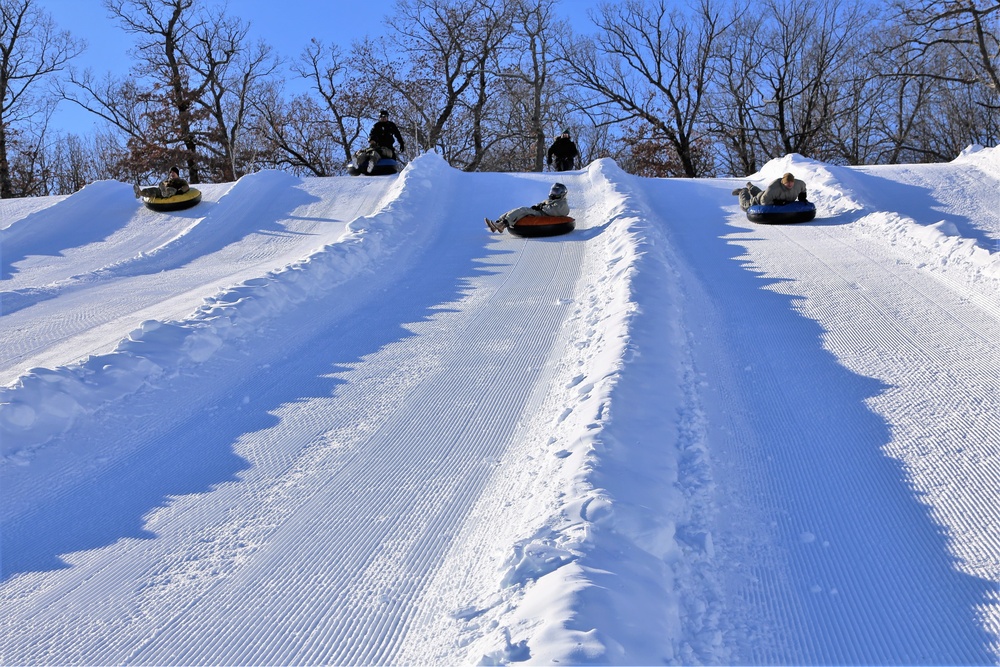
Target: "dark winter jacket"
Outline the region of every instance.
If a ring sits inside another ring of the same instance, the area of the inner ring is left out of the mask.
[[[547,157],[548,164],[552,164],[553,158],[570,161],[574,160],[579,154],[579,152],[576,145],[569,136],[564,135],[557,138],[548,150]]]
[[[369,135],[369,139],[375,141],[377,145],[392,148],[394,137],[399,143],[399,151],[405,151],[405,146],[403,138],[397,126],[394,122],[387,120],[382,121],[378,121],[373,127]]]

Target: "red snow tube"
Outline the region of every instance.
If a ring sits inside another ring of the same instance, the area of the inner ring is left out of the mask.
[[[575,229],[575,219],[568,216],[526,216],[517,221],[514,225],[509,227],[509,231],[513,234],[524,237],[537,237],[552,236],[569,233]]]

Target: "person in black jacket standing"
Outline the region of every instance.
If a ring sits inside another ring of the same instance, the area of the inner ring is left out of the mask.
[[[387,148],[392,154],[385,157],[395,157],[394,143],[394,139],[399,140],[399,152],[405,152],[405,144],[402,136],[396,124],[389,119],[389,115],[387,109],[381,109],[379,119],[373,127],[369,135],[370,141],[374,141],[377,146],[381,148]]]
[[[562,133],[548,149],[547,158],[548,165],[552,167],[555,158],[555,171],[565,171],[573,169],[575,160],[579,155],[577,147],[570,137],[569,129],[564,129]]]

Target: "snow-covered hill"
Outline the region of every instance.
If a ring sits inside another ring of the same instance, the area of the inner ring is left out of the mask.
[[[0,202],[0,664],[447,664],[998,663],[1000,654],[1000,149],[972,148],[950,164],[844,168],[791,156],[769,163],[753,180],[764,183],[789,170],[806,181],[820,217],[802,226],[761,226],[747,222],[730,193],[739,180],[636,179],[606,159],[569,174],[466,174],[425,153],[397,177],[304,179],[266,171],[230,184],[204,186],[201,205],[172,215],[146,211],[125,184],[99,181],[71,196]],[[541,200],[557,178],[568,185],[577,230],[566,236],[538,240],[488,234],[481,218]]]

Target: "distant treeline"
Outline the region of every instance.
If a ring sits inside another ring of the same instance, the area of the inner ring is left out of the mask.
[[[432,148],[456,168],[472,171],[543,171],[547,146],[563,128],[570,128],[586,162],[608,156],[635,175],[680,177],[744,176],[755,172],[769,159],[789,153],[845,165],[912,163],[952,160],[968,144],[996,145],[1000,129],[1000,2],[979,0],[696,0],[624,0],[601,5],[585,34],[575,34],[563,14],[573,10],[571,0],[397,0],[380,36],[344,46],[313,39],[297,54],[277,54],[266,42],[251,40],[247,21],[207,0],[103,0],[130,45],[133,65],[125,77],[79,69],[73,64],[85,45],[55,23],[37,0],[0,0],[3,23],[0,32],[0,197],[68,194],[97,179],[134,181],[160,177],[170,165],[180,165],[192,183],[232,181],[256,170],[276,168],[300,175],[335,176],[366,141],[366,131],[381,108],[387,108],[404,133],[411,157]],[[92,135],[76,136],[49,127],[56,104],[76,104],[103,120]],[[291,95],[286,81],[304,83]]]

